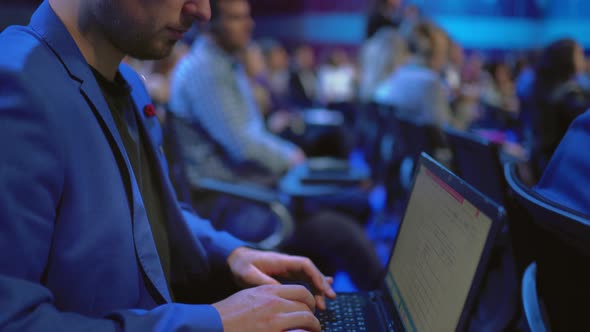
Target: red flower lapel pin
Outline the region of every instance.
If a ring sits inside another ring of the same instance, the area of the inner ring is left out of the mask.
[[[154,105],[153,104],[149,104],[145,106],[143,110],[146,117],[152,117],[156,115],[156,109]]]

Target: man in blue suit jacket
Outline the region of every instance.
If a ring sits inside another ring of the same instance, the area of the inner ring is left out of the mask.
[[[35,13],[28,27],[10,27],[0,35],[0,189],[0,330],[53,331],[251,331],[319,330],[319,324],[313,315],[314,307],[325,308],[324,295],[335,296],[327,279],[305,258],[256,251],[227,234],[215,231],[208,223],[179,206],[171,188],[160,146],[162,137],[156,118],[151,116],[148,96],[139,77],[120,63],[126,54],[143,58],[158,58],[166,55],[195,19],[207,20],[210,14],[208,0],[47,0]],[[108,81],[123,80],[131,87],[131,102],[137,134],[150,161],[151,178],[138,183],[137,169],[121,132],[131,128],[119,128],[112,107],[96,79],[100,76]],[[171,291],[176,284],[196,283],[205,278],[213,266],[226,266],[243,286],[261,286],[242,291],[212,305],[193,305],[174,303]],[[152,182],[166,236],[169,269],[163,268],[162,240],[155,230],[143,184]],[[281,286],[272,276],[304,275],[318,290],[316,298],[301,286]]]

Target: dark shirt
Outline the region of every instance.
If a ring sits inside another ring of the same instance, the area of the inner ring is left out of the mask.
[[[140,130],[137,115],[137,111],[131,96],[131,88],[118,72],[114,82],[109,80],[93,69],[94,74],[105,98],[117,127],[119,133],[121,137],[135,176],[147,214],[160,260],[170,293],[173,299],[171,284],[171,251],[166,223],[165,213],[161,204],[161,189],[155,180],[157,176],[147,146],[147,139]]]

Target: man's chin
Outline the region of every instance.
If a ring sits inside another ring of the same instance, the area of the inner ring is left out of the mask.
[[[133,52],[129,52],[128,56],[135,58],[139,60],[160,60],[168,57],[171,53],[177,41],[170,41],[156,47],[145,48]]]

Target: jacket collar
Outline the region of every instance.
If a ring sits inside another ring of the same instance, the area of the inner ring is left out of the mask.
[[[85,59],[76,43],[67,29],[60,19],[51,7],[48,1],[44,1],[33,15],[30,22],[30,27],[38,33],[58,57],[71,76],[78,81],[83,82],[90,79],[94,80],[93,75]]]

